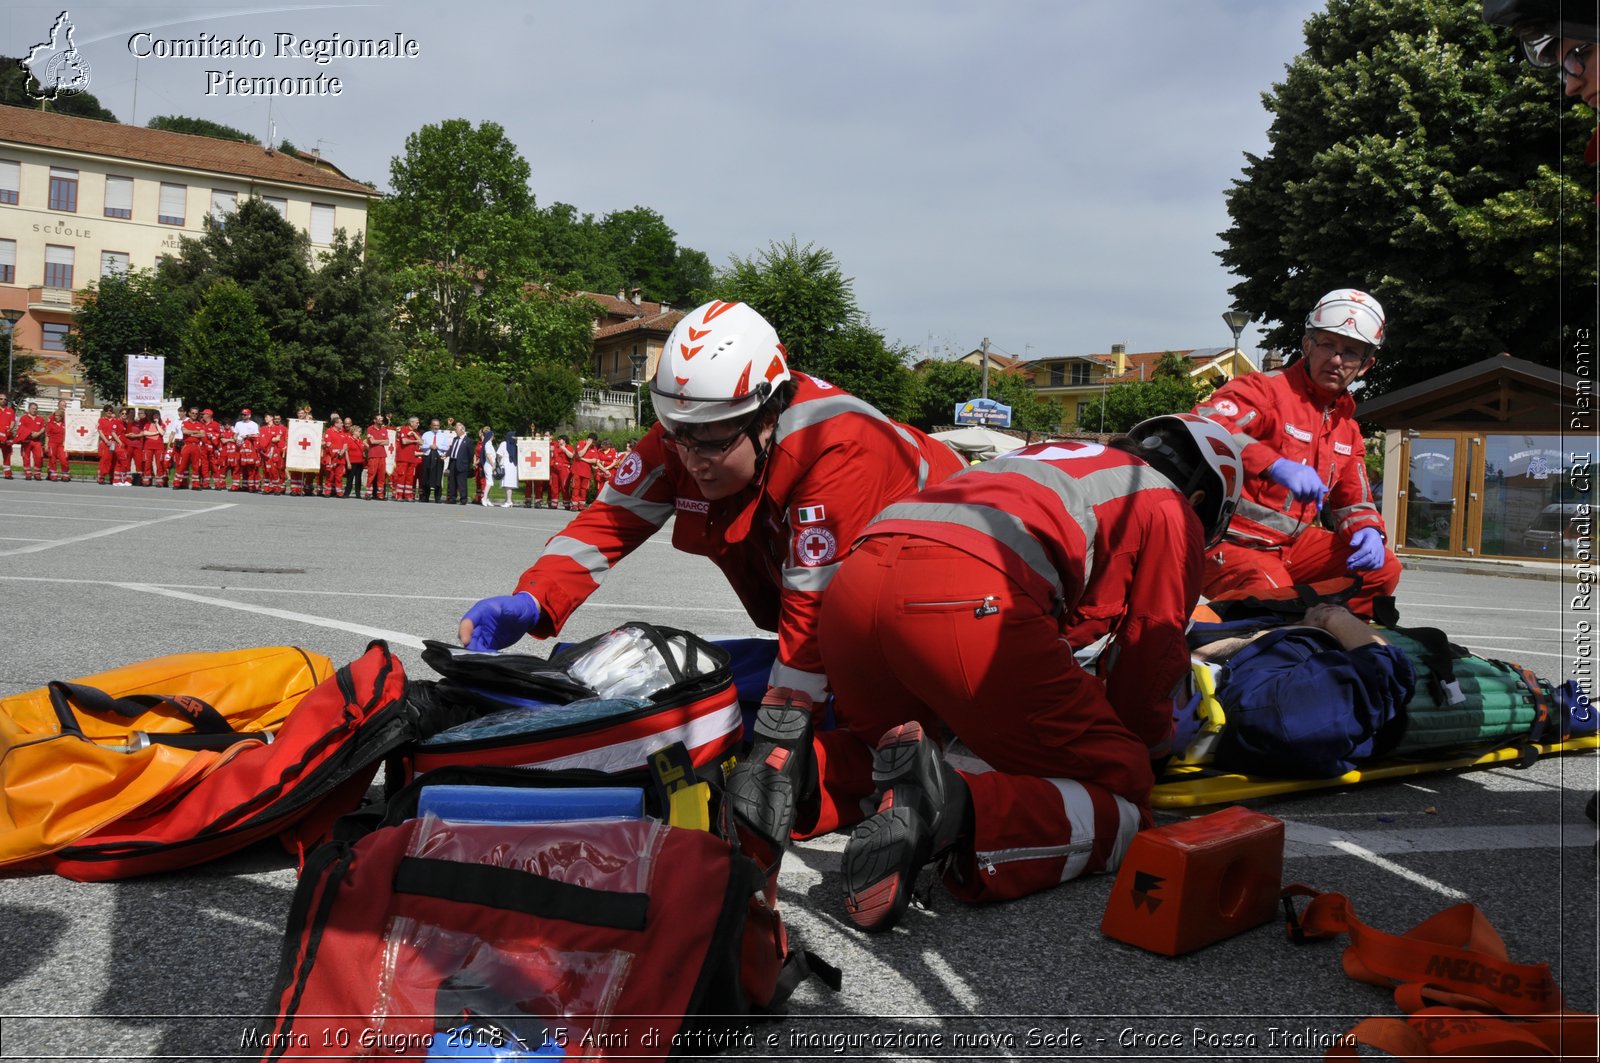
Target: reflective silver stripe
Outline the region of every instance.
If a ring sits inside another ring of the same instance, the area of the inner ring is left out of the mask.
[[[776,660],[769,675],[769,687],[783,687],[801,690],[810,696],[814,702],[821,702],[826,699],[828,690],[826,674],[807,672],[786,665]]]
[[[618,491],[608,482],[598,495],[597,501],[622,508],[651,524],[660,527],[673,515],[675,503],[667,502],[652,502],[640,497]]]
[[[1235,511],[1235,516],[1245,518],[1278,532],[1288,535],[1296,534],[1307,526],[1305,522],[1291,517],[1287,514],[1260,505],[1248,499],[1241,499]]]
[[[558,535],[549,541],[540,557],[563,556],[570,558],[587,571],[591,578],[597,583],[601,581],[609,570],[610,565],[603,552],[597,547],[568,536]]]
[[[1097,529],[1093,506],[1148,490],[1177,490],[1165,476],[1145,464],[1110,467],[1074,477],[1047,461],[1030,458],[1007,458],[1003,456],[974,468],[995,472],[1007,472],[1023,475],[1056,493],[1072,518],[1083,531],[1085,538],[1084,572],[1086,582],[1093,571],[1094,545]]]
[[[925,487],[927,483],[930,471],[929,465],[926,458],[919,459],[917,488],[920,490]]]
[[[805,566],[785,567],[782,571],[782,585],[784,589],[805,592],[821,593],[830,584],[841,562],[835,562],[828,565],[811,567]]]
[[[1020,519],[990,506],[960,503],[955,504],[910,502],[900,502],[885,508],[876,519],[922,521],[952,524],[968,528],[997,541],[1019,556],[1035,573],[1051,587],[1055,598],[1060,599],[1064,592],[1059,574],[1040,544],[1028,531]]]
[[[1333,511],[1336,528],[1341,531],[1354,519],[1370,514],[1378,517],[1379,512],[1375,505],[1369,502],[1364,502],[1345,507]]]
[[[857,413],[879,421],[890,422],[887,417],[869,404],[853,396],[841,394],[793,404],[779,418],[776,439],[780,440],[788,434],[846,413]],[[912,442],[912,437],[901,430],[902,436]]]

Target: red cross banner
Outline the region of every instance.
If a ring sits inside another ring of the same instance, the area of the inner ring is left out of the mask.
[[[518,449],[517,476],[519,482],[535,480],[548,480],[550,436],[517,439]]]
[[[66,415],[65,447],[70,454],[95,454],[98,450],[98,427],[99,411],[83,410],[69,410]]]
[[[125,405],[140,407],[159,407],[164,397],[164,356],[141,354],[129,354],[127,358],[127,381]]]
[[[387,433],[388,437],[388,442],[386,450],[386,473],[392,476],[395,470],[397,429],[393,428],[389,428]]]
[[[306,421],[292,419],[287,422],[288,432],[287,439],[286,470],[296,472],[319,472],[321,467],[321,446],[324,423],[318,420]]]

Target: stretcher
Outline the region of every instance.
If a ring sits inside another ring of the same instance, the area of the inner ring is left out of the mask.
[[[1168,768],[1153,790],[1152,807],[1167,809],[1188,808],[1231,803],[1250,799],[1397,779],[1445,771],[1505,765],[1541,756],[1600,749],[1600,736],[1590,735],[1553,743],[1507,746],[1486,752],[1449,755],[1427,760],[1379,761],[1336,777],[1319,779],[1276,779],[1222,772],[1200,765],[1177,765]]]
[[[1210,747],[1227,722],[1214,690],[1218,667],[1196,660],[1192,668],[1192,688],[1200,728],[1183,754],[1173,758],[1154,788],[1151,803],[1154,808],[1177,809],[1234,803],[1244,800],[1356,785],[1448,771],[1525,763],[1538,757],[1600,749],[1600,735],[1591,734],[1548,743],[1511,743],[1492,748],[1442,752],[1433,757],[1377,760],[1339,776],[1323,778],[1273,778],[1228,772],[1208,766]]]

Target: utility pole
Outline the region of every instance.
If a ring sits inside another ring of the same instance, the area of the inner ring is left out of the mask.
[[[989,394],[989,340],[986,336],[982,342],[982,398],[987,399]]]

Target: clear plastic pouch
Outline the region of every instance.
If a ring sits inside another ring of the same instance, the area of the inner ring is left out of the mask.
[[[492,713],[441,731],[423,740],[420,744],[424,746],[446,745],[461,742],[547,733],[567,726],[626,715],[652,704],[646,697],[609,697],[590,698],[561,705],[535,703]]]
[[[697,677],[718,666],[704,653],[692,652],[686,637],[682,634],[666,637],[664,650],[638,628],[622,627],[607,634],[580,657],[568,664],[566,669],[569,676],[594,690],[603,698],[637,697],[646,698],[682,679]],[[671,663],[665,657],[671,653]]]
[[[388,927],[370,1048],[363,1054],[392,1057],[402,1043],[413,1058],[422,1058],[435,1039],[445,1044],[471,1029],[482,1044],[534,1056],[564,1055],[569,1059],[600,1058],[579,1046],[603,1044],[610,1013],[627,976],[633,955],[619,950],[588,952],[517,941],[492,942],[406,917],[394,917]]]
[[[669,828],[662,821],[651,818],[624,820],[616,819],[530,824],[489,824],[451,823],[430,815],[419,819],[408,852],[410,856],[511,868],[565,883],[612,892],[633,893],[647,892],[652,864]]]
[[[566,1058],[599,1058],[576,1046],[604,1043],[607,1018],[627,976],[633,955],[624,951],[580,951],[508,936],[493,940],[399,915],[390,919],[384,935],[383,963],[372,1021],[373,1040],[390,1048],[372,1053],[392,1055],[402,1040],[421,1057],[427,1053],[420,1037],[454,1038],[471,1029],[488,1043],[536,1054],[556,1055],[555,1036],[564,1039]],[[456,824],[430,815],[417,819],[407,856],[516,869],[559,882],[615,893],[647,893],[652,866],[670,828],[654,819],[580,821],[545,824]],[[433,1033],[418,1033],[424,1024]]]

